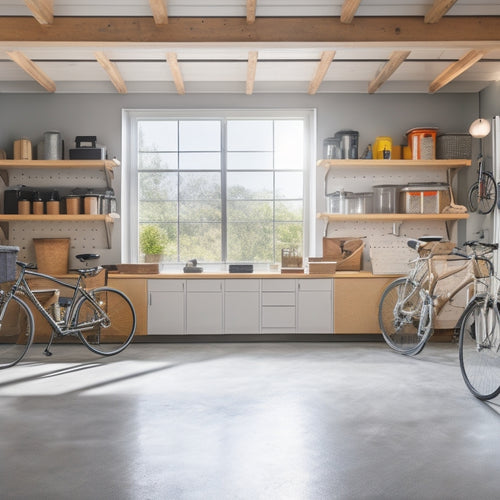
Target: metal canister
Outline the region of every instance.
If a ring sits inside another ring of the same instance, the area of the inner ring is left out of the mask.
[[[43,154],[45,160],[59,160],[63,158],[62,145],[62,139],[61,134],[57,131],[48,131],[43,134],[44,139],[43,144]]]

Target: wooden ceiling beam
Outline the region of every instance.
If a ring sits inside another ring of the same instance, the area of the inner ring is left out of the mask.
[[[35,18],[40,24],[44,25],[48,25],[52,24],[54,19],[53,0],[25,0],[26,5],[30,10]]]
[[[459,76],[481,59],[483,58],[487,51],[471,50],[464,55],[461,59],[447,67],[444,71],[433,80],[429,87],[429,92],[433,93],[437,91]]]
[[[246,19],[248,24],[251,24],[255,22],[256,16],[256,8],[257,0],[247,0],[246,3]]]
[[[424,22],[430,24],[439,22],[442,18],[450,9],[456,2],[458,0],[434,0],[434,2],[430,9],[427,12],[424,18]]]
[[[127,94],[127,88],[125,83],[120,73],[116,64],[109,60],[107,56],[102,52],[100,51],[95,53],[95,56],[100,65],[101,65],[108,74],[113,84],[117,90],[121,94]]]
[[[370,83],[368,87],[368,93],[373,93],[390,78],[390,77],[397,69],[406,59],[412,51],[394,51],[391,55],[389,59],[380,71],[376,76]]]
[[[344,0],[341,11],[340,21],[346,24],[351,23],[354,17],[361,2],[361,0]]]
[[[152,12],[155,24],[159,25],[163,25],[168,24],[167,0],[149,0],[150,7]]]
[[[178,94],[185,94],[184,82],[180,68],[178,62],[176,53],[172,52],[168,52],[166,56],[167,61],[171,71],[173,78]]]
[[[0,18],[0,42],[14,43],[18,42],[95,43],[192,43],[226,42],[235,43],[278,42],[362,43],[383,42],[400,44],[406,42],[414,43],[465,42],[500,42],[500,16],[479,17],[475,16],[452,17],[446,16],[437,24],[425,24],[420,17],[357,17],[355,23],[349,24],[342,23],[338,17],[257,17],[254,23],[247,23],[246,18],[169,18],[169,25],[157,25],[152,17],[55,17],[49,30],[31,18],[9,16]]]
[[[329,68],[332,61],[335,56],[335,51],[324,51],[321,56],[320,64],[319,63],[315,74],[309,85],[308,94],[312,95],[316,93],[324,78]]]
[[[258,51],[249,51],[248,56],[247,70],[246,89],[246,94],[250,96],[253,92],[253,90],[255,79],[257,62],[258,58]]]
[[[44,88],[49,92],[55,92],[56,86],[54,82],[32,61],[20,51],[7,51],[6,53],[10,59],[11,59],[27,73]]]

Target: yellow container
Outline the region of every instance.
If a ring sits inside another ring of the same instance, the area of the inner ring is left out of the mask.
[[[392,141],[391,137],[381,136],[376,138],[374,145],[373,152],[373,159],[390,159],[392,152]]]

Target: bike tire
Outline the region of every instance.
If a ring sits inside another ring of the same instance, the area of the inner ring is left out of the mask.
[[[478,296],[470,302],[461,318],[459,344],[459,356],[461,372],[467,387],[474,396],[481,400],[488,400],[497,397],[500,393],[500,314],[495,302],[483,296]]]
[[[132,303],[124,293],[119,290],[108,287],[93,289],[90,293],[107,315],[110,323],[97,324],[91,328],[80,329],[78,335],[83,344],[94,353],[105,356],[111,356],[123,351],[131,342],[135,332],[136,324],[136,315]],[[74,326],[77,330],[83,323],[100,318],[100,311],[85,297],[81,297],[75,307],[75,315],[73,321]]]
[[[379,306],[379,325],[384,339],[388,346],[397,352],[406,355],[416,355],[423,349],[432,332],[433,316],[433,305],[431,297],[420,286],[404,278],[399,278],[390,284],[383,293]]]
[[[477,212],[484,215],[488,214],[495,208],[497,200],[497,188],[495,180],[493,176],[490,172],[483,172],[481,175],[481,181],[483,188],[483,195],[479,197],[479,182],[474,183],[470,188],[468,194],[468,201],[470,212]]]
[[[18,363],[25,356],[33,341],[34,333],[34,321],[32,313],[27,304],[22,300],[14,295],[4,303],[0,309],[0,369],[11,367]]]

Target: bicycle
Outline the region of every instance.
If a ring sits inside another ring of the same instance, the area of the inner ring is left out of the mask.
[[[392,282],[384,291],[379,305],[379,325],[385,341],[393,350],[406,355],[416,355],[422,350],[433,332],[434,319],[447,303],[452,302],[456,295],[463,290],[468,291],[470,286],[478,279],[489,273],[490,260],[485,256],[499,245],[474,242],[467,242],[463,245],[472,249],[472,254],[468,255],[455,248],[454,244],[434,239],[434,241],[409,240],[408,245],[418,252],[418,257],[412,262],[413,266],[408,275]],[[450,261],[459,265],[444,272],[438,271],[438,263],[449,265]],[[445,285],[444,281],[452,277],[460,277],[460,282],[452,287]],[[438,286],[444,289],[439,291]]]
[[[86,289],[86,282],[106,271],[100,266],[78,269],[78,277],[75,284],[35,271],[35,265],[17,261],[20,270],[17,278],[8,291],[0,290],[0,369],[14,366],[25,356],[33,342],[35,325],[33,315],[26,301],[27,298],[52,328],[51,335],[44,352],[48,356],[52,355],[50,348],[55,337],[77,336],[83,344],[94,353],[105,356],[114,355],[124,350],[130,343],[134,335],[136,326],[136,315],[132,304],[126,295],[119,290],[106,286]],[[27,277],[41,278],[72,291],[68,297],[59,297],[60,293],[59,289],[37,290],[31,288]],[[90,260],[99,258],[98,254],[82,254],[75,256],[79,261],[87,264]],[[47,295],[48,291],[49,299],[43,301],[36,296]]]
[[[491,260],[488,262],[488,274],[481,278],[483,289],[476,294],[468,304],[457,324],[459,331],[459,357],[461,372],[467,387],[475,397],[481,400],[493,399],[500,394],[500,305],[499,301],[500,279],[496,276]]]
[[[468,194],[468,202],[470,211],[485,215],[490,213],[496,205],[497,199],[497,187],[494,176],[491,172],[485,170],[482,153],[478,158],[478,179],[470,188]]]

